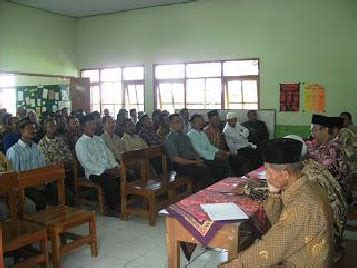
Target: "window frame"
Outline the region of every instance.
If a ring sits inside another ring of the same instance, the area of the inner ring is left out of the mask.
[[[94,86],[98,86],[99,88],[99,110],[100,114],[104,114],[104,108],[102,112],[102,106],[109,105],[118,105],[116,104],[106,104],[102,103],[102,98],[101,94],[102,90],[102,85],[106,83],[113,83],[120,82],[121,88],[121,103],[119,104],[121,108],[125,108],[126,104],[125,95],[125,89],[124,87],[132,82],[142,82],[142,83],[144,90],[144,101],[143,106],[145,111],[146,106],[145,103],[145,66],[143,65],[121,65],[117,66],[114,66],[102,68],[84,68],[79,70],[80,77],[85,77],[81,75],[83,71],[92,70],[98,70],[99,74],[99,81],[91,82],[90,83],[90,87]],[[142,67],[143,69],[143,79],[141,80],[124,80],[124,76],[123,72],[124,68],[129,68],[131,67]],[[101,70],[107,69],[111,69],[112,68],[120,68],[120,81],[102,81],[101,78]],[[91,105],[92,107],[92,102]]]
[[[228,80],[252,80],[257,81],[257,104],[259,110],[260,108],[260,78],[261,72],[260,63],[260,58],[241,58],[239,59],[229,59],[201,61],[187,61],[183,62],[161,63],[157,63],[152,65],[153,70],[152,75],[153,75],[154,101],[154,106],[156,110],[159,106],[158,102],[158,87],[161,82],[172,83],[176,81],[184,81],[184,106],[186,109],[187,103],[187,81],[190,79],[194,79],[221,78],[221,109],[226,109],[226,89],[228,91]],[[229,61],[246,61],[249,60],[254,60],[258,61],[258,75],[228,76],[223,76],[223,63]],[[221,63],[221,76],[199,77],[189,78],[186,73],[187,65],[192,64],[200,64],[204,63]],[[156,79],[156,67],[164,65],[178,65],[183,64],[185,67],[184,78],[174,78]],[[256,104],[255,102],[242,102],[241,105],[248,104]]]

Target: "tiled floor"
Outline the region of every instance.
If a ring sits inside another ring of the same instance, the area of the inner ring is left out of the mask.
[[[165,240],[165,219],[160,216],[156,227],[149,227],[148,223],[145,219],[132,218],[125,222],[119,220],[121,219],[113,218],[103,217],[97,216],[97,224],[99,255],[97,258],[91,258],[89,247],[86,247],[63,258],[63,267],[79,268],[90,267],[108,267],[113,268],[118,267],[139,268],[143,267],[148,268],[162,268],[167,267],[167,258]],[[206,250],[197,247],[189,264],[181,252],[181,267],[188,267],[192,268],[197,267],[217,267],[217,265],[227,259],[227,255],[225,251]],[[87,231],[82,227],[79,231]]]

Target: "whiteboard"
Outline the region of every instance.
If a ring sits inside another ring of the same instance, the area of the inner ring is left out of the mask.
[[[256,110],[259,121],[260,120],[265,122],[269,132],[269,137],[274,139],[275,135],[276,125],[276,110],[274,109],[259,109],[261,110]],[[228,112],[233,112],[237,113],[238,117],[238,123],[242,123],[248,120],[247,114],[249,110],[231,109],[217,109],[218,112],[221,120],[225,122],[226,120],[226,116]],[[205,119],[207,121],[208,121],[207,112],[211,110],[203,109],[189,109],[190,116],[195,115],[193,114],[198,114],[202,115]],[[179,113],[180,109],[176,109],[174,113]]]

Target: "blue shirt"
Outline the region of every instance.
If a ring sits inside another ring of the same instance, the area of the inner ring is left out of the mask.
[[[41,168],[46,166],[44,154],[36,143],[32,142],[32,145],[30,146],[21,139],[15,144],[15,145],[8,149],[6,156],[10,163],[13,171],[19,172],[38,168]]]
[[[12,132],[6,133],[3,139],[3,152],[6,154],[9,148],[13,146],[19,140],[19,136],[16,134]]]

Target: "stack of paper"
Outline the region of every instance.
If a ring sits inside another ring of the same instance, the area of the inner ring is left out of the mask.
[[[213,221],[235,220],[239,220],[248,219],[248,217],[245,212],[243,212],[235,203],[229,202],[231,203],[219,203],[201,204],[200,207],[208,214],[209,218]]]

